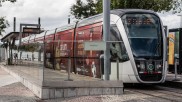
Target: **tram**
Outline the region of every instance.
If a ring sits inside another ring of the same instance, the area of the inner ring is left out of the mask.
[[[133,9],[117,9],[111,11],[110,18],[110,56],[111,54],[110,63],[110,80],[117,80],[117,67],[116,59],[119,59],[119,80],[121,80],[125,83],[161,83],[165,81],[166,73],[166,38],[165,36],[162,22],[159,17],[155,12],[149,10]],[[62,27],[47,31],[43,32],[35,37],[30,37],[29,42],[34,42],[45,41],[45,67],[57,70],[67,70],[68,64],[68,58],[71,58],[71,71],[76,73],[93,77],[100,78],[102,77],[103,69],[101,68],[103,65],[100,59],[104,51],[84,51],[83,44],[86,41],[101,41],[103,38],[103,18],[102,13],[82,20],[74,24],[70,24]]]

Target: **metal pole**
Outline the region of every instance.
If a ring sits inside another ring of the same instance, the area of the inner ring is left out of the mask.
[[[44,79],[45,75],[44,77],[45,66],[46,62],[45,63],[46,57],[46,44],[47,43],[43,42],[43,63],[42,76],[42,86],[44,86],[44,81],[45,77]]]
[[[68,79],[65,81],[73,81],[70,77],[71,64],[71,51],[68,51],[69,55],[68,62],[68,70],[67,68],[68,75]]]
[[[175,81],[177,78],[177,59],[175,59]]]
[[[13,30],[15,33],[16,29],[16,17],[14,17],[14,30]]]
[[[70,15],[68,15],[68,24],[70,24]]]
[[[109,41],[110,25],[110,0],[103,0],[103,39],[106,43],[106,50],[104,52],[104,70],[105,80],[109,80],[109,68],[110,68],[109,66],[110,60],[109,61],[110,57],[109,43],[106,41]]]
[[[182,28],[182,15],[180,15],[180,28]]]
[[[40,24],[41,20],[40,22],[40,16],[38,19],[38,23],[39,27],[38,27],[39,29],[41,25]]]
[[[179,66],[179,72],[181,75],[182,71],[182,64],[180,63],[182,58],[181,59],[182,56],[180,52],[181,52],[181,46],[180,48],[181,44],[181,43],[179,43],[179,48],[180,46],[179,51],[180,49],[179,54],[178,64]],[[179,29],[180,27],[179,32],[179,39],[180,37],[179,42],[180,42],[181,42],[182,38],[181,40],[182,36],[181,38],[182,34],[181,36],[182,32],[182,15],[178,15],[180,16],[180,25]]]
[[[70,80],[70,75],[71,63],[71,58],[69,56],[68,63],[68,80]]]
[[[19,37],[19,47],[21,45],[22,33],[22,24],[20,24],[20,28]]]
[[[19,42],[18,51],[19,53],[19,47],[21,46],[22,34],[22,24],[20,24],[20,28],[19,37]],[[22,53],[20,51],[20,58],[19,58],[21,61],[21,55]]]
[[[117,80],[119,80],[119,60],[118,56],[116,60],[117,62]]]
[[[40,16],[38,19],[38,23],[39,27],[38,25],[39,31],[39,35],[41,31],[40,29],[41,23],[40,25],[41,21]]]

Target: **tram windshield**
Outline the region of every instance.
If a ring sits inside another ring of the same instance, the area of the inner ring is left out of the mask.
[[[154,15],[150,14],[127,14],[122,17],[123,23],[125,27],[131,47],[132,50],[135,57],[142,57],[146,56],[150,57],[152,56],[157,57],[161,55],[160,50],[161,52],[161,34],[160,21],[158,17]]]

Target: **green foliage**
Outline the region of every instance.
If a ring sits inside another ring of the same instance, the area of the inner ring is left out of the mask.
[[[30,43],[26,45],[23,45],[19,46],[19,50],[23,51],[34,52],[38,49],[39,45],[38,43]]]
[[[76,18],[78,19],[82,17],[83,15],[83,10],[85,9],[82,1],[81,0],[77,0],[76,4],[74,5],[72,5],[71,10],[71,15],[72,13],[75,17]]]
[[[17,1],[18,0],[0,0],[0,7],[1,7],[3,2],[8,2],[6,1],[11,2],[13,3]]]
[[[179,9],[181,4],[181,2],[182,0],[111,0],[111,9],[130,9],[128,8],[133,9],[143,9],[152,10],[158,12],[164,11],[168,11],[172,9],[174,10],[178,10],[180,13],[181,9]],[[96,10],[100,12],[98,13],[102,12],[102,0],[98,0],[97,3]]]
[[[72,5],[71,10],[71,14],[75,16],[75,18],[79,19],[84,18],[88,18],[86,17],[92,16],[96,14],[97,14],[95,9],[96,5],[93,1],[94,0],[87,0],[87,4],[84,4],[81,0],[77,0],[76,3],[77,4]]]
[[[1,36],[3,31],[4,32],[6,31],[4,29],[8,27],[9,25],[8,21],[4,19],[6,18],[4,17],[0,17],[0,34]]]
[[[3,43],[0,47],[2,48],[6,48],[7,50],[8,44],[9,43]]]
[[[111,2],[111,7],[110,5],[111,10],[114,9],[143,9],[152,10],[156,12],[166,11],[173,10],[173,13],[181,12],[182,8],[182,0],[110,0]],[[83,18],[91,16],[95,14],[102,13],[103,6],[102,1],[104,0],[96,0],[96,3],[93,2],[93,0],[87,0],[87,2],[89,3],[85,4],[80,0],[77,0],[77,3],[72,6],[71,9],[71,14],[72,14],[77,18]],[[83,13],[86,11],[93,11],[91,12]]]

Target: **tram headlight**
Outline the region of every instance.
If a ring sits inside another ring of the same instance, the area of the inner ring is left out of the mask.
[[[156,62],[155,67],[155,71],[157,72],[161,72],[162,70],[162,66],[160,62]]]
[[[145,63],[144,62],[140,62],[140,71],[145,71]]]

